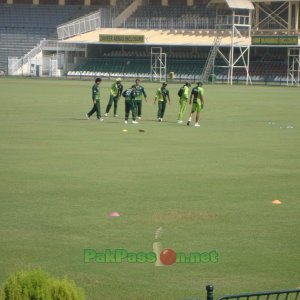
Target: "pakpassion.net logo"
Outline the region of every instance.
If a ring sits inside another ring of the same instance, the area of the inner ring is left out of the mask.
[[[168,248],[161,251],[155,251],[160,249],[159,245],[151,252],[130,252],[125,249],[106,249],[102,252],[98,252],[94,249],[84,249],[84,263],[121,263],[125,262],[130,263],[155,263],[156,266],[168,265],[172,265],[175,263],[214,263],[218,262],[219,257],[218,252],[214,250],[207,252],[191,252],[187,254],[183,252],[176,252]]]

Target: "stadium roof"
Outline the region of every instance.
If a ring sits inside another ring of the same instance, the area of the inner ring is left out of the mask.
[[[227,6],[231,9],[247,9],[252,10],[255,8],[250,0],[211,0],[209,3],[209,5],[214,5],[214,4],[218,5],[227,4]]]
[[[100,42],[100,35],[106,35],[111,36],[115,35],[128,36],[135,36],[140,35],[144,36],[144,43],[136,43],[130,42],[129,45],[160,46],[209,46],[213,45],[215,34],[214,30],[210,31],[206,30],[183,30],[153,29],[149,30],[122,28],[100,28],[92,31],[74,36],[60,42],[65,43],[92,44],[100,45],[101,44],[119,44],[126,45],[126,43],[114,42]],[[228,35],[222,37],[221,45],[226,47],[231,45],[231,35]],[[242,45],[250,45],[251,41],[249,37],[239,37],[237,42]]]

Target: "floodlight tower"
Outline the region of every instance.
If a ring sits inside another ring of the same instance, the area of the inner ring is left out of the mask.
[[[166,80],[166,53],[163,53],[162,51],[162,47],[151,47],[151,80],[158,80],[161,82],[167,81]]]

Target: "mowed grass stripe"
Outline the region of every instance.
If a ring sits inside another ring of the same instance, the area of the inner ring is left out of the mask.
[[[153,104],[155,90],[161,85],[157,83],[143,83],[148,94],[148,102],[143,104],[144,118],[137,126],[124,124],[124,99],[119,102],[119,118],[112,118],[112,114],[102,122],[85,120],[85,114],[91,107],[91,81],[1,78],[0,143],[0,220],[1,242],[0,281],[4,282],[10,272],[30,267],[40,267],[58,276],[67,275],[85,289],[89,299],[183,299],[205,295],[204,286],[210,282],[215,284],[219,294],[299,287],[298,264],[299,243],[297,237],[299,229],[299,89],[282,87],[205,85],[205,109],[202,114],[200,129],[177,124],[179,84],[168,84],[173,104],[167,108],[163,124],[156,121],[157,106]],[[124,248],[130,251],[152,251],[155,229],[163,227],[162,246],[181,252],[202,252],[216,249],[221,257],[217,264],[180,264],[159,268],[151,264],[83,264],[83,248],[94,248],[100,252],[108,248]],[[107,103],[111,81],[103,81],[101,107],[103,113]],[[109,218],[110,211],[119,211],[122,217]],[[283,205],[272,205],[271,200],[279,198]],[[124,88],[133,84],[125,81]]]

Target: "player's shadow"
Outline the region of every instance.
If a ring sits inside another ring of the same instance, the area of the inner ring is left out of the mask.
[[[147,122],[156,123],[160,123],[164,124],[162,123],[173,124],[178,122],[176,121],[170,121],[164,120],[161,122],[160,122],[156,119],[146,119],[143,121]]]
[[[85,118],[69,118],[69,120],[76,121],[96,122],[103,123],[117,124],[121,124],[124,122],[119,119],[119,121],[107,120],[102,121],[102,122],[95,119],[91,119],[89,120]],[[164,120],[161,122],[160,122],[156,119],[144,119],[141,121],[139,121],[139,124],[148,123],[160,123],[165,124],[163,123],[171,124],[175,124],[178,122],[176,121],[172,121]],[[128,122],[131,123],[131,120]]]
[[[114,124],[119,123],[121,122],[115,121],[110,120],[108,121],[100,121],[96,119],[91,119],[89,120],[85,118],[69,118],[69,120],[76,121],[81,121],[92,122],[107,123]]]

